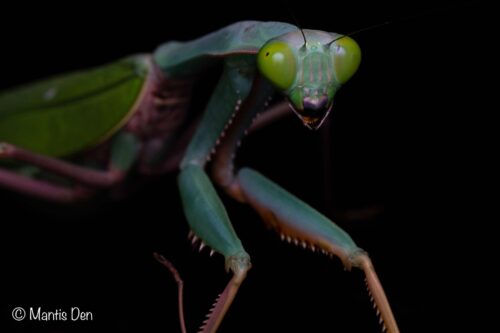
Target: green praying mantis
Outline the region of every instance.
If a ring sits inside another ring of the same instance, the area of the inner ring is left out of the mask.
[[[185,215],[189,224],[191,240],[224,256],[226,269],[233,275],[201,328],[202,333],[216,332],[251,267],[250,257],[236,233],[224,206],[216,191],[214,183],[237,201],[250,205],[284,240],[339,257],[346,269],[359,268],[364,272],[368,289],[384,329],[391,333],[399,331],[384,291],[367,253],[358,247],[348,234],[323,215],[258,172],[249,168],[235,168],[233,161],[242,137],[248,132],[271,123],[285,113],[294,112],[309,129],[318,129],[331,111],[336,91],[355,74],[361,60],[361,52],[356,42],[348,36],[313,30],[302,30],[288,23],[244,21],[234,24],[192,41],[164,43],[152,55],[135,55],[98,68],[56,77],[0,93],[0,157],[3,161],[0,171],[0,186],[25,194],[61,203],[70,203],[89,198],[100,190],[118,187],[133,169],[147,176],[179,170],[178,185]],[[221,62],[223,66],[222,75],[201,117],[193,117],[188,113],[193,81],[207,67]],[[286,101],[268,107],[269,98],[277,91],[285,96]],[[158,260],[174,271],[169,262],[158,255]],[[180,306],[182,328],[185,332],[182,313]],[[207,164],[212,170],[207,174]]]

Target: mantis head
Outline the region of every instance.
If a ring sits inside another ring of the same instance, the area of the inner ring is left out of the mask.
[[[287,97],[291,107],[307,127],[311,129],[318,129],[324,121],[332,108],[334,96],[339,87],[349,80],[356,71],[359,66],[361,58],[361,52],[357,43],[349,37],[315,30],[297,30],[280,36],[269,41],[260,49],[257,58],[257,64],[262,75]]]

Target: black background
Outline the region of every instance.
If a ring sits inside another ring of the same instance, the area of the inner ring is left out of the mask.
[[[278,2],[187,3],[153,5],[144,2],[114,7],[71,2],[56,8],[28,5],[2,11],[1,88],[5,88],[50,75],[105,63],[129,54],[150,52],[165,40],[195,38],[233,22],[246,19],[292,21],[290,9],[303,27],[345,33],[389,20],[394,23],[353,36],[363,49],[363,60],[357,75],[338,93],[330,127],[332,164],[325,179],[321,133],[308,131],[293,117],[270,127],[245,140],[237,162],[254,167],[329,216],[350,233],[358,245],[370,253],[403,332],[437,331],[455,324],[464,325],[467,318],[445,314],[461,304],[464,292],[475,287],[459,280],[474,257],[471,242],[474,230],[464,216],[471,196],[469,163],[477,160],[474,144],[482,109],[481,76],[490,71],[486,58],[488,43],[482,40],[485,9],[478,4],[445,5],[413,1],[398,5],[377,2],[371,5],[306,2],[300,5]],[[185,280],[185,300],[188,331],[193,332],[230,276],[223,271],[223,258],[192,250],[186,238],[188,228],[182,212],[173,174],[153,180],[131,196],[116,203],[103,200],[84,208],[50,206],[1,189],[2,303],[1,323],[11,332],[92,332],[102,330],[110,332],[178,332],[175,284],[165,269],[153,260],[152,251],[158,251],[173,261]],[[285,244],[263,226],[255,212],[222,196],[239,235],[252,258],[253,267],[219,332],[292,331],[379,332],[360,272],[344,272],[340,262]],[[9,315],[16,306],[68,311],[72,305],[93,313],[93,322],[15,322]],[[377,206],[381,212],[371,218],[348,220],[346,212]],[[331,190],[330,201],[325,194],[325,183]],[[201,91],[196,103],[204,103]]]

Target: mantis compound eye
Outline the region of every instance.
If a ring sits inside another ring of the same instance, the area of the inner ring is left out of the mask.
[[[330,47],[330,51],[332,55],[333,59],[334,70],[334,74],[339,83],[343,84],[349,80],[354,74],[357,70],[359,66],[361,59],[361,51],[358,44],[354,40],[349,37],[342,37],[332,43]]]
[[[286,90],[291,87],[295,80],[297,65],[296,57],[291,48],[287,43],[280,41],[271,41],[263,46],[260,50],[257,56],[257,65],[262,75],[278,88],[282,90]]]

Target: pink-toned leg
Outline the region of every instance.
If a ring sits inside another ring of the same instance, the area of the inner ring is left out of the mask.
[[[181,333],[187,333],[186,329],[184,316],[183,295],[183,281],[180,276],[177,270],[171,262],[161,255],[155,252],[153,254],[156,260],[170,271],[171,274],[174,278],[178,286],[178,300],[179,316],[179,320],[181,328]]]
[[[60,203],[69,203],[81,200],[86,198],[93,194],[92,190],[87,189],[80,186],[69,188],[53,184],[19,175],[13,172],[0,169],[0,185],[20,193],[25,194]]]
[[[249,129],[249,133],[251,133],[265,127],[270,124],[275,122],[293,113],[289,106],[288,102],[281,102],[272,106],[267,110],[259,115],[251,125]]]
[[[7,143],[0,143],[0,159],[6,159],[23,162],[33,165],[67,178],[72,179],[79,183],[92,187],[110,187],[116,184],[123,179],[124,173],[118,170],[112,169],[104,171],[95,170],[72,164],[63,160],[34,153]]]

